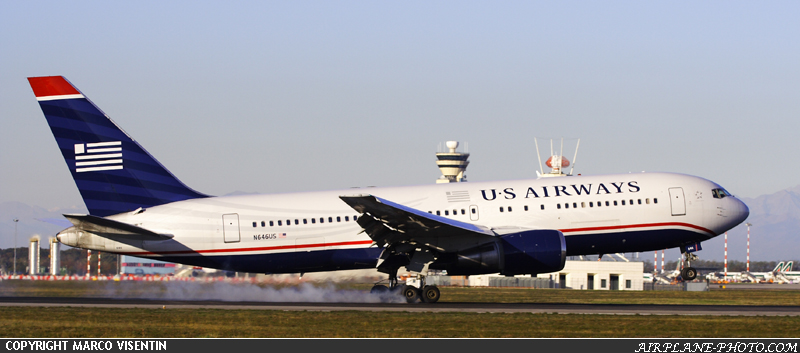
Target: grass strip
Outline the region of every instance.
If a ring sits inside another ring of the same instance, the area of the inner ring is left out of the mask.
[[[434,313],[376,312],[341,311],[329,312],[201,309],[117,309],[62,307],[0,307],[0,323],[4,337],[25,338],[302,338],[567,338],[577,337],[630,338],[788,338],[800,336],[800,326],[796,317],[728,317],[694,316],[544,314]]]

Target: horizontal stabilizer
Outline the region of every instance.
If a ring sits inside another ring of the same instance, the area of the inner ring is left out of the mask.
[[[65,228],[71,227],[73,224],[67,220],[66,220],[62,218],[35,218],[36,220]]]
[[[138,238],[144,240],[167,240],[174,237],[170,234],[160,234],[144,228],[129,224],[105,218],[89,215],[65,214],[63,215],[78,229],[98,235],[110,238],[118,237],[131,238]]]

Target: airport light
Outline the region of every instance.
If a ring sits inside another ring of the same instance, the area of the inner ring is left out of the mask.
[[[16,263],[17,255],[16,257],[17,249],[17,226],[19,219],[15,218],[14,217],[13,221],[15,225],[14,242],[14,257],[13,270],[13,274],[16,275]]]
[[[747,254],[746,271],[750,273],[750,229],[751,223],[746,223],[747,229]]]
[[[91,265],[91,250],[89,249],[87,249],[87,269],[86,278],[90,278],[91,276],[90,263]]]
[[[657,271],[657,260],[658,250],[654,251],[654,269],[653,273],[655,274],[659,273]]]
[[[726,231],[724,234],[724,276],[726,279],[728,275],[727,266],[727,248],[728,250],[727,243],[728,234]]]

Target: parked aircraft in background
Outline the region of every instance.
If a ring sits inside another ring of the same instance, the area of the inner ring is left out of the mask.
[[[800,283],[800,271],[792,271],[793,261],[788,261],[782,266],[783,262],[780,263],[773,272],[776,281],[783,283]]]
[[[742,281],[758,282],[759,283],[766,282],[770,282],[774,281],[776,273],[781,270],[784,266],[784,262],[779,262],[773,270],[768,272],[742,272],[739,276]]]
[[[438,301],[439,288],[423,284],[428,269],[444,270],[451,275],[500,273],[506,275],[547,273],[562,270],[566,256],[649,251],[678,247],[689,260],[698,243],[714,237],[745,221],[749,213],[747,206],[715,182],[693,176],[668,173],[644,173],[479,182],[469,182],[280,194],[213,197],[188,188],[62,76],[28,78],[32,88],[90,214],[64,214],[74,226],[58,233],[59,241],[70,246],[224,270],[255,273],[295,273],[366,268],[376,268],[389,276],[389,286],[375,285],[377,291],[400,287],[408,300]],[[399,285],[396,274],[401,267],[422,275],[420,288]],[[681,275],[685,279],[694,279],[697,270],[687,266]]]

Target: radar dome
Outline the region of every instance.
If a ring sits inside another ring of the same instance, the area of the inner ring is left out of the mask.
[[[546,165],[551,168],[554,168],[554,162],[557,162],[557,160],[552,159],[555,158],[553,157],[558,158],[557,156],[552,156],[546,161]],[[566,158],[562,156],[561,159],[560,167],[567,167],[571,164],[570,163]]]

